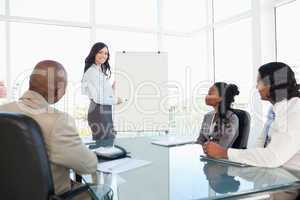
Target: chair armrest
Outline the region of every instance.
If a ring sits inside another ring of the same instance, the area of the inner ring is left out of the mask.
[[[71,190],[59,195],[55,195],[50,198],[50,200],[71,200],[76,196],[84,192],[88,191],[90,195],[91,199],[111,200],[112,200],[114,195],[113,192],[113,191],[110,187],[103,185],[86,184],[86,185],[80,187],[73,190]],[[92,191],[96,189],[97,193],[98,194],[96,194]],[[100,193],[97,192],[101,191],[100,192]]]
[[[89,185],[86,185],[79,187],[75,189],[73,189],[62,194],[58,195],[56,195],[50,198],[52,200],[70,200],[76,196],[80,194],[89,190]]]
[[[79,183],[83,182],[82,181],[82,176],[79,174],[75,173],[75,181]]]

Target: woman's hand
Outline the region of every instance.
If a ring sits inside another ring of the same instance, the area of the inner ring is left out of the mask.
[[[206,154],[210,157],[217,159],[228,159],[227,151],[228,150],[215,143],[211,142],[206,142],[202,147],[205,154]]]

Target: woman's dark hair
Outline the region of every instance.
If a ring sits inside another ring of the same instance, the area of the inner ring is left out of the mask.
[[[228,84],[224,82],[217,82],[212,86],[215,86],[217,89],[220,97],[222,97],[222,99],[218,107],[218,120],[214,128],[214,131],[219,133],[218,137],[221,137],[223,132],[223,124],[224,124],[226,128],[229,124],[229,120],[226,115],[228,110],[232,110],[231,106],[234,101],[234,97],[239,94],[239,91],[237,86],[233,84]]]
[[[212,86],[215,86],[217,89],[220,97],[222,97],[222,99],[219,105],[218,110],[218,117],[219,119],[214,128],[214,132],[219,132],[220,135],[222,132],[223,127],[222,125],[228,126],[229,122],[229,120],[226,115],[228,110],[232,110],[231,106],[234,101],[234,98],[235,96],[240,94],[239,89],[236,85],[232,84],[228,84],[223,82],[217,82]]]
[[[294,72],[293,71],[287,64],[280,62],[271,62],[261,66],[258,71],[263,83],[270,86],[270,95],[271,101],[275,103],[285,99],[290,99],[294,97],[300,97],[299,86],[297,83]]]
[[[219,105],[218,110],[219,116],[221,120],[224,119],[222,120],[226,119],[226,114],[228,110],[232,110],[231,106],[234,101],[234,97],[237,95],[239,95],[239,91],[238,87],[234,84],[228,84],[224,82],[217,82],[212,86],[215,86],[217,89],[220,97],[222,97],[222,100]]]
[[[101,42],[97,42],[99,43],[95,43],[91,49],[89,54],[86,58],[85,61],[84,74],[94,63],[95,65],[95,57],[98,52],[102,49],[106,47],[108,49],[107,45]],[[101,69],[104,74],[109,78],[110,78],[111,74],[111,68],[108,61],[109,61],[110,55],[108,52],[108,57],[104,64],[101,65]]]

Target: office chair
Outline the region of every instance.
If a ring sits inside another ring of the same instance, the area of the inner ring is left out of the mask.
[[[0,174],[1,178],[0,195],[1,199],[10,200],[68,200],[89,189],[87,185],[77,188],[79,189],[72,190],[60,195],[55,195],[53,181],[49,161],[40,127],[33,119],[22,114],[12,113],[0,113]]]
[[[232,148],[242,149],[246,149],[247,147],[248,140],[250,129],[250,125],[251,119],[249,113],[246,111],[238,109],[233,109],[232,111],[236,114],[239,120],[239,134],[232,146]]]

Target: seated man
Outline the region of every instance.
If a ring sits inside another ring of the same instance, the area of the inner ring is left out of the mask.
[[[204,152],[209,156],[217,159],[221,158],[260,167],[268,167],[273,168],[282,166],[290,169],[300,171],[300,125],[299,121],[300,117],[300,97],[299,86],[296,81],[294,72],[292,70],[288,65],[278,62],[271,62],[260,67],[258,72],[257,87],[262,100],[269,101],[272,105],[272,106],[269,112],[269,118],[265,126],[263,133],[260,137],[256,148],[242,150],[229,148],[229,149],[224,148],[217,144],[212,142],[206,143],[203,147]],[[272,196],[273,199],[295,199],[299,193],[298,189],[286,192],[278,193]]]
[[[60,63],[49,60],[38,62],[30,76],[29,89],[18,101],[9,103],[0,107],[0,112],[15,112],[22,113],[31,117],[40,125],[44,138],[47,152],[50,161],[56,195],[62,193],[71,189],[70,172],[70,168],[81,174],[90,174],[96,172],[97,160],[96,155],[87,148],[82,142],[77,132],[74,119],[66,113],[62,112],[50,107],[50,104],[53,104],[57,102],[64,96],[67,83],[67,74],[64,68]],[[83,194],[77,199],[84,199],[89,198],[87,194]]]

